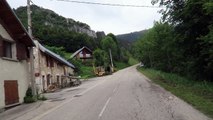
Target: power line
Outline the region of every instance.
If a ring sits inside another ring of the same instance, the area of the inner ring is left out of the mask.
[[[162,7],[156,6],[152,6],[140,5],[136,5],[124,4],[120,4],[106,3],[93,2],[83,1],[69,0],[57,0],[55,1],[69,2],[83,4],[98,5],[107,6],[122,7],[136,7],[140,8],[144,7],[149,8],[160,8]]]

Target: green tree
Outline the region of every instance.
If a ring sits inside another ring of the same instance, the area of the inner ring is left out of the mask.
[[[46,48],[55,53],[59,55],[64,58],[67,56],[65,56],[66,54],[65,49],[62,47],[49,46],[45,46]]]
[[[117,50],[117,46],[113,39],[109,36],[107,36],[101,40],[101,47],[105,52],[109,54],[109,50],[113,51],[110,53],[112,53],[112,57],[115,58],[118,56],[117,52],[118,54]]]
[[[146,67],[150,67],[161,70],[169,72],[181,72],[179,68],[178,70],[177,67],[180,68],[184,66],[179,63],[180,58],[181,59],[182,59],[181,54],[182,56],[181,50],[179,50],[175,40],[174,37],[174,28],[170,25],[168,23],[156,22],[153,28],[147,31],[143,37],[133,45],[133,50],[135,58],[136,57],[144,63]]]
[[[211,42],[213,19],[213,1],[209,0],[171,0],[167,1],[163,0],[152,0],[153,5],[154,4],[160,2],[160,5],[165,6],[166,6],[166,9],[161,11],[163,16],[163,21],[169,23],[174,26],[175,37],[175,43],[183,53],[183,55],[182,53],[184,59],[181,59],[178,63],[184,64],[185,68],[183,69],[179,67],[185,74],[189,74],[186,76],[190,76],[196,79],[206,79],[211,80],[213,79],[213,75],[209,73],[213,73],[212,69],[210,69],[212,65],[212,51],[212,42]]]
[[[117,49],[116,47],[117,50],[116,52],[118,52],[116,54],[118,55],[114,56],[115,58],[114,59],[118,61],[118,60],[122,60],[123,57],[121,52],[121,48],[119,43],[115,35],[111,33],[107,34],[107,36],[111,37],[116,44]]]
[[[98,48],[99,49],[96,49],[93,53],[93,57],[95,66],[102,66],[107,67],[109,64],[109,57],[107,53],[105,51]]]

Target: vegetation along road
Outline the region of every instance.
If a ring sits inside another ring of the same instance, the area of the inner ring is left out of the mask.
[[[93,82],[85,89],[79,93],[75,93],[74,97],[67,99],[57,106],[53,108],[48,110],[34,118],[34,120],[63,120],[114,120],[210,120],[210,119],[186,103],[157,85],[151,82],[151,81],[136,70],[136,65],[128,68],[121,70],[109,76],[98,78],[95,80],[89,81],[86,83]],[[83,83],[83,85],[79,87],[85,87]]]

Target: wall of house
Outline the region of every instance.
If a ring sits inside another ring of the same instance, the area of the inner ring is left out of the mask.
[[[85,59],[92,58],[92,56],[91,52],[86,49],[84,49],[76,55],[76,58],[79,59]]]
[[[18,84],[18,86],[19,102],[22,103],[27,89],[29,84],[28,64],[26,60],[20,61],[16,60],[16,46],[14,42],[14,45],[12,49],[15,49],[12,51],[13,56],[12,59],[0,58],[0,94],[0,109],[5,107],[5,97],[4,84],[4,80],[17,80]],[[7,32],[1,24],[0,25],[0,35],[4,38],[8,40],[13,42],[14,41],[10,35]]]
[[[29,84],[29,77],[27,73],[28,73],[28,66],[26,62],[26,61],[19,62],[15,61],[11,61],[5,60],[1,58],[0,59],[0,69],[1,67],[0,74],[0,105],[0,109],[4,107],[5,105],[4,84],[4,80],[17,80],[18,82],[19,98],[19,102],[22,103],[27,89]]]
[[[35,64],[34,63],[35,73],[39,73],[39,76],[35,77],[37,88],[38,86],[38,92],[41,93],[43,92],[43,84],[46,91],[48,87],[47,84],[47,77],[48,73],[50,76],[51,74],[50,83],[56,83],[57,81],[57,76],[59,76],[59,81],[61,85],[61,81],[63,74],[64,76],[64,72],[68,73],[67,72],[66,65],[64,65],[59,62],[53,58],[51,56],[51,60],[52,58],[54,62],[54,67],[47,67],[46,58],[47,54],[44,53],[38,49],[38,45],[37,48],[34,48]],[[73,70],[69,70],[70,73],[71,71],[73,75]],[[36,40],[35,42],[38,44]],[[70,69],[72,69],[71,67]],[[42,80],[43,79],[45,80]]]

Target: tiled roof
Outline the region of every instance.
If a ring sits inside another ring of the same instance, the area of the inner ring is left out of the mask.
[[[39,45],[39,49],[43,52],[51,56],[61,62],[70,67],[75,68],[75,66],[63,58],[57,54],[49,50],[40,44]]]
[[[81,48],[74,53],[72,54],[70,58],[71,58],[75,57],[78,53],[84,49],[84,48],[91,52],[93,51],[89,49],[89,48],[85,46]]]
[[[35,46],[34,42],[33,41],[26,30],[23,25],[18,18],[7,2],[6,0],[0,0],[0,18],[1,22],[5,23],[1,25],[3,25],[3,27],[7,28],[7,31],[8,29],[10,35],[12,36],[15,41],[18,41],[23,43],[28,46]]]

